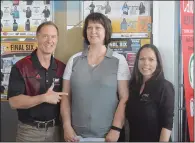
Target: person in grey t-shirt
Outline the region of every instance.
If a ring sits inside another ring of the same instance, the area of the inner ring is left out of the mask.
[[[68,96],[63,96],[61,102],[61,112],[63,123],[64,133],[64,137],[65,141],[80,141],[76,136],[80,136],[83,138],[103,138],[107,141],[117,141],[120,135],[120,132],[124,124],[125,115],[124,117],[126,103],[128,99],[128,81],[130,77],[130,74],[127,62],[124,57],[124,56],[112,51],[108,46],[110,42],[111,38],[112,30],[111,24],[108,18],[104,15],[100,13],[90,13],[85,20],[83,31],[83,36],[85,41],[89,46],[81,52],[77,53],[71,57],[68,61],[63,77],[63,90],[70,95]]]

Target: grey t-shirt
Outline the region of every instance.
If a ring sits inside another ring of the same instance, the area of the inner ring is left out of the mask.
[[[80,52],[72,56],[69,60],[66,66],[65,73],[64,71],[63,79],[70,80],[71,90],[72,103],[71,110],[72,118],[71,116],[72,121],[72,125],[77,135],[84,137],[95,137],[100,138],[104,137],[110,129],[118,103],[118,99],[117,90],[118,80],[129,80],[130,76],[129,68],[124,56],[115,52],[108,48],[105,56],[102,62],[98,65],[93,67],[88,64],[87,56],[88,50],[87,48],[82,52]]]

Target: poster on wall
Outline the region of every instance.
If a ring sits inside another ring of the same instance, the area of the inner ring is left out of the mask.
[[[151,40],[149,39],[139,39],[135,38],[137,39],[125,38],[112,38],[112,39],[109,45],[109,48],[113,49],[113,51],[116,51],[121,54],[125,57],[129,66],[130,71],[132,72],[132,71],[134,64],[136,54],[140,47],[144,45],[145,44],[150,44]]]
[[[193,38],[194,40],[193,34],[194,32],[193,27],[194,17],[193,12],[194,14],[194,9],[193,5],[194,1],[180,1],[180,5],[181,23],[181,36],[182,40],[181,43],[183,55],[183,65],[184,81],[185,101],[187,116],[188,125],[190,141],[193,142],[194,142],[194,80],[194,74],[193,70],[194,66],[194,57],[195,59],[194,52],[194,45]]]
[[[53,10],[52,5],[52,1],[48,0],[37,1],[33,0],[8,0],[6,1],[1,1],[1,36],[3,37],[7,37],[9,36],[14,37],[21,36],[25,37],[28,36],[32,37],[36,35],[36,30],[38,26],[39,25],[43,22],[48,21],[52,21],[52,16]]]
[[[151,22],[150,5],[150,1],[100,1],[84,1],[83,9],[84,13],[84,19],[89,14],[94,12],[98,12],[102,13],[108,17],[111,21],[113,30],[113,33],[112,38],[150,38],[151,36]]]
[[[31,52],[37,48],[37,43],[35,42],[15,42],[12,41],[8,42],[2,42],[1,45],[1,101],[6,100],[7,100],[7,94],[9,78],[10,73],[11,69],[12,66],[19,60],[30,54]]]
[[[139,48],[145,44],[150,44],[151,40],[149,39],[140,39],[134,38],[136,39],[126,38],[112,38],[110,43],[109,46],[112,50],[113,48],[113,51],[118,51],[116,52],[123,53],[134,52],[136,53],[139,49]]]

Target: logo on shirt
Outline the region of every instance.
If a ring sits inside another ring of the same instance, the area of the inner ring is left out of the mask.
[[[149,101],[150,99],[150,98],[149,94],[144,94],[142,95],[140,100],[143,101]]]
[[[36,79],[41,79],[40,75],[38,73],[36,76]]]
[[[54,85],[59,85],[60,83],[60,79],[58,78],[53,78],[53,81]]]

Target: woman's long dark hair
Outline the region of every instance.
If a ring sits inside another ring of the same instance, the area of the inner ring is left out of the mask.
[[[159,77],[163,77],[164,79],[164,74],[163,70],[162,61],[160,53],[155,45],[151,44],[146,44],[142,46],[138,51],[136,55],[136,59],[135,59],[133,71],[131,77],[129,84],[130,88],[130,90],[134,88],[135,86],[139,86],[142,85],[143,81],[143,76],[140,72],[138,68],[138,65],[140,53],[143,49],[148,48],[152,49],[154,52],[156,56],[157,61],[157,65],[156,70],[155,70],[151,79],[158,79]]]

